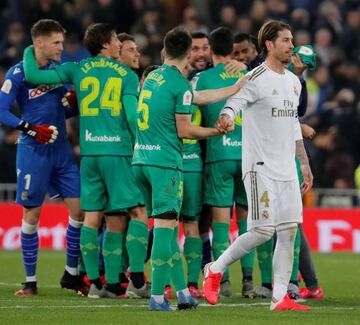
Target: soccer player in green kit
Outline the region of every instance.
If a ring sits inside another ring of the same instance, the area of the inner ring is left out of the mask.
[[[242,122],[239,115],[235,122],[235,129],[233,133],[219,136],[211,138],[206,141],[206,155],[204,177],[205,181],[204,204],[211,206],[213,238],[212,245],[214,258],[217,259],[228,246],[229,242],[230,209],[233,207],[234,200],[236,205],[237,214],[247,216],[247,205],[246,194],[241,177],[241,166],[242,152],[241,148],[242,132],[241,126]],[[224,27],[220,27],[210,33],[210,42],[214,67],[198,74],[194,78],[195,89],[200,90],[209,88],[214,89],[226,86],[232,85],[247,72],[245,70],[238,73],[229,73],[225,71],[224,67],[231,59],[231,54],[233,46],[233,35],[230,29]],[[203,120],[206,126],[214,125],[224,104],[224,100],[219,102],[199,107],[201,108]],[[229,283],[229,275],[227,271],[223,276],[220,294],[224,296],[231,296],[231,291]],[[247,269],[243,267],[243,275],[247,275],[246,273]],[[253,260],[249,263],[252,267]],[[244,219],[245,223],[246,229],[246,219]]]
[[[177,220],[181,208],[183,187],[182,162],[182,143],[181,138],[192,139],[205,138],[218,135],[219,131],[215,128],[204,128],[191,123],[191,109],[192,101],[196,104],[205,104],[209,102],[222,100],[242,86],[246,79],[242,80],[233,86],[215,91],[209,90],[193,93],[191,85],[182,73],[187,65],[191,47],[191,36],[185,29],[175,28],[167,33],[164,39],[165,60],[163,65],[149,74],[145,81],[139,98],[136,140],[133,161],[133,171],[143,194],[148,214],[154,216],[154,238],[151,257],[152,269],[152,282],[151,297],[149,305],[149,310],[172,311],[173,309],[164,297],[164,286],[170,276],[177,291],[179,309],[195,308],[199,303],[190,294],[185,281],[181,257],[177,241]]]
[[[52,70],[43,71],[38,68],[34,59],[32,47],[27,49],[24,56],[24,67],[26,79],[33,83],[71,83],[75,85],[80,114],[81,191],[81,207],[85,212],[85,220],[81,232],[80,244],[86,271],[91,282],[88,296],[92,298],[107,297],[115,298],[123,294],[119,281],[123,235],[127,222],[127,215],[131,217],[127,236],[137,237],[135,244],[128,247],[132,275],[130,284],[144,297],[148,297],[150,293],[148,284],[144,283],[143,274],[147,243],[147,219],[142,197],[133,177],[131,167],[131,160],[133,153],[131,133],[135,132],[138,78],[133,71],[118,61],[121,44],[114,29],[106,23],[91,24],[86,31],[83,41],[93,56],[78,63],[68,63],[58,66]],[[99,278],[98,263],[99,259],[98,230],[104,213],[106,217],[106,228],[103,245],[103,250],[107,287],[103,287]],[[141,277],[141,281],[136,282]]]

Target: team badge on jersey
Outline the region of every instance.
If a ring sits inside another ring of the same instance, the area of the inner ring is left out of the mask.
[[[192,93],[188,90],[184,93],[183,98],[183,105],[191,105],[192,101]]]
[[[24,191],[23,193],[22,191],[21,198],[23,201],[24,201],[28,199],[28,193],[29,195],[28,191]]]
[[[262,215],[264,219],[268,219],[269,218],[269,214],[267,210],[263,210],[263,211]]]
[[[10,79],[6,79],[8,80],[5,80],[1,88],[1,91],[5,92],[3,93],[9,94],[11,92],[12,86],[12,81]]]
[[[294,88],[294,92],[296,96],[300,96],[299,95],[298,91],[295,85]]]

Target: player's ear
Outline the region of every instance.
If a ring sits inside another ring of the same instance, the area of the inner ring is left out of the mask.
[[[266,40],[265,43],[265,45],[268,51],[273,48],[273,42],[270,40]]]
[[[34,46],[40,48],[38,47],[42,47],[43,43],[43,41],[41,37],[36,37],[38,38],[33,39],[33,42]]]

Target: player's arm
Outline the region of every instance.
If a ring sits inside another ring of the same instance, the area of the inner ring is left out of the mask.
[[[18,73],[18,75],[13,75],[13,69],[10,69],[6,76],[2,87],[0,93],[0,123],[19,130],[25,133],[30,136],[34,137],[37,141],[44,144],[53,142],[56,140],[58,133],[56,126],[40,125],[33,125],[24,120],[19,118],[10,112],[11,107],[17,96],[20,88],[22,84],[22,73]]]
[[[201,105],[205,105],[211,103],[220,101],[230,97],[238,92],[246,83],[249,78],[248,76],[244,76],[232,86],[222,88],[218,89],[204,90],[198,91],[194,91],[194,95],[193,102],[195,104]]]
[[[210,137],[219,135],[220,133],[218,129],[214,128],[207,128],[199,126],[192,124],[191,117],[193,116],[190,114],[175,114],[177,131],[178,135],[181,138],[192,139],[205,139]]]
[[[294,133],[295,131],[296,149],[296,157],[299,158],[301,171],[304,179],[302,185],[301,183],[302,192],[305,193],[311,189],[313,184],[313,177],[309,163],[308,156],[307,156],[302,137],[300,124],[297,118],[296,120]]]
[[[227,63],[224,69],[229,73],[231,74],[235,74],[241,72],[245,70],[247,70],[247,66],[245,64],[234,59],[233,59],[228,62],[230,63]]]
[[[137,104],[138,106],[137,96],[128,94],[130,95],[125,95],[123,99],[123,105],[126,117],[127,122],[129,126],[130,131],[135,139],[136,130],[137,118]]]
[[[31,45],[25,49],[24,53],[23,64],[24,68],[25,80],[31,83],[36,84],[46,83],[45,84],[71,83],[71,76],[74,69],[75,63],[67,63],[57,66],[52,69],[47,70],[43,70],[38,67],[35,57],[34,49]]]

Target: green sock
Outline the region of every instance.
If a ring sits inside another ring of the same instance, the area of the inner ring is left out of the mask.
[[[183,266],[183,263],[178,243],[178,227],[174,228],[174,233],[171,244],[172,252],[172,259],[171,278],[173,284],[177,292],[184,289],[187,288]]]
[[[272,270],[273,272],[272,263],[273,256],[274,242],[274,237],[271,238],[271,239],[257,247],[258,262],[261,275],[261,283],[265,283],[270,284],[272,283]]]
[[[129,266],[129,259],[128,252],[126,246],[126,240],[127,236],[125,234],[127,233],[127,229],[126,231],[122,237],[123,238],[122,243],[122,251],[121,260],[120,273],[124,273],[126,274],[128,266]]]
[[[98,235],[98,231],[92,228],[85,226],[81,227],[80,243],[80,247],[85,268],[87,274],[90,280],[94,280],[99,278],[99,248]]]
[[[103,251],[105,271],[105,275],[107,283],[110,284],[119,283],[119,274],[121,271],[122,241],[123,243],[123,233],[119,233],[107,231],[106,230],[104,234],[103,247]]]
[[[126,240],[126,246],[128,251],[130,268],[131,272],[144,272],[144,265],[147,251],[148,237],[148,227],[146,223],[139,221],[135,220],[131,220],[128,228]]]
[[[212,244],[213,256],[215,260],[226,250],[229,245],[229,227],[230,227],[228,223],[213,222],[212,224],[213,236]],[[222,281],[226,281],[229,280],[229,271],[227,268],[226,270],[223,274],[222,279]]]
[[[253,273],[253,269],[255,253],[253,249],[252,251],[247,254],[240,259],[240,261],[242,269],[243,277],[250,277],[252,278]],[[239,235],[243,235],[242,234],[247,232],[247,219],[242,219],[237,221],[237,223],[239,231],[238,230]]]
[[[187,264],[188,279],[188,283],[194,283],[198,284],[198,280],[200,272],[201,267],[202,251],[202,240],[198,237],[186,237],[184,244],[184,256],[186,260]]]
[[[151,295],[164,295],[164,288],[169,278],[172,265],[172,242],[174,230],[169,228],[160,228],[154,227],[154,234],[153,245],[151,253],[152,276],[152,280]]]
[[[294,244],[294,257],[292,273],[290,279],[291,282],[293,282],[297,283],[297,279],[299,270],[299,259],[300,249],[301,239],[299,230],[297,228]]]

